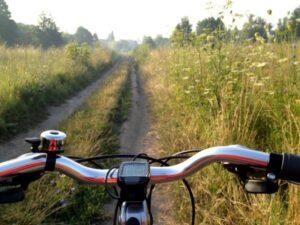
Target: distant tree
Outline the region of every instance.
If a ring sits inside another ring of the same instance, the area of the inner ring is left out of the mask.
[[[99,40],[98,36],[95,32],[93,35],[93,42],[98,42]]]
[[[196,34],[199,35],[205,33],[207,34],[212,32],[216,30],[220,30],[224,31],[225,30],[225,26],[223,22],[220,18],[215,19],[214,17],[210,17],[198,22],[197,25],[196,30]]]
[[[137,41],[131,40],[120,40],[115,43],[114,48],[116,51],[124,53],[129,52],[135,49],[138,45]]]
[[[180,30],[183,34],[185,39],[188,39],[190,35],[192,32],[192,25],[190,23],[188,18],[187,17],[184,17],[181,19],[181,23],[177,25],[176,29]]]
[[[15,22],[12,20],[11,19],[11,14],[8,8],[8,6],[4,0],[0,0],[0,42],[3,42],[9,45],[15,44],[17,38],[18,32],[17,26]]]
[[[157,35],[157,36],[154,41],[156,46],[156,47],[160,48],[159,47],[167,46],[169,43],[169,39],[167,38],[165,38],[161,35]]]
[[[259,17],[256,17],[255,19],[254,15],[250,15],[248,18],[248,21],[243,25],[242,34],[245,40],[246,39],[250,39],[255,40],[258,36],[266,40],[267,40],[268,36],[268,31],[269,33],[271,29],[271,25],[266,23],[266,22],[263,18]]]
[[[19,34],[18,35],[17,43],[20,45],[27,45],[38,46],[41,44],[39,39],[39,35],[40,31],[38,27],[33,25],[28,25],[20,23],[17,24]]]
[[[288,22],[288,18],[287,17],[283,17],[285,18],[279,19],[277,26],[277,29],[275,31],[275,36],[277,41],[284,41],[288,40],[289,35],[290,31],[288,29],[288,25],[287,27]]]
[[[47,48],[55,46],[60,46],[64,43],[63,42],[62,34],[60,33],[58,28],[52,17],[48,16],[45,15],[47,14],[42,13],[39,18],[39,24],[38,26],[40,31],[39,34],[39,39],[42,46],[42,47]]]
[[[181,20],[181,23],[177,24],[177,25],[174,30],[172,35],[171,38],[172,43],[180,46],[184,46],[184,45],[192,43],[194,38],[194,34],[192,32],[192,26],[190,23],[188,18],[187,17],[183,17]]]
[[[89,43],[87,44],[92,45],[94,41],[94,38],[91,32],[87,29],[83,27],[78,27],[78,28],[74,36],[75,36],[75,41],[80,44],[85,43]]]
[[[115,40],[114,32],[113,31],[108,35],[107,40],[109,42],[114,42]]]
[[[5,16],[3,17],[10,18],[11,16],[11,14],[8,8],[8,6],[6,2],[4,1],[6,0],[0,0],[0,16]]]
[[[292,32],[294,32],[297,37],[300,37],[300,5],[299,7],[295,9],[292,13],[291,18],[291,24],[292,22],[291,26]]]
[[[156,45],[154,41],[151,36],[144,36],[142,43],[142,44],[146,45],[151,49],[155,48],[156,46]]]
[[[75,42],[75,36],[71,34],[63,32],[62,34],[63,42],[66,43],[71,43]]]

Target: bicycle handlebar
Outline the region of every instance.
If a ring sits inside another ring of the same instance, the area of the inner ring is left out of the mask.
[[[167,167],[159,167],[151,166],[151,174],[150,181],[152,184],[159,183],[168,182],[181,179],[199,170],[205,166],[214,162],[225,162],[266,168],[269,162],[269,155],[270,154],[250,149],[240,146],[233,145],[231,146],[214,147],[202,151],[196,154],[195,155],[179,164]],[[80,164],[66,157],[58,155],[56,159],[55,170],[63,173],[79,181],[84,182],[98,184],[105,184],[103,183],[113,184],[117,183],[117,170],[111,170],[107,177],[108,169],[93,169]],[[47,159],[47,153],[28,153],[17,158],[1,163],[0,164],[0,181],[8,177],[15,176],[21,174],[41,171],[44,171]]]

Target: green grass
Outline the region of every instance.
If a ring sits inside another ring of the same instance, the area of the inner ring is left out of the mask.
[[[232,144],[240,144],[265,151],[300,153],[300,66],[299,61],[300,49],[294,48],[290,43],[274,44],[227,44],[218,42],[213,45],[208,44],[204,46],[194,47],[174,48],[151,51],[141,68],[146,85],[146,89],[150,99],[152,115],[155,122],[155,128],[160,137],[159,143],[165,154],[169,154],[184,149]],[[282,184],[279,194],[272,195],[261,195],[257,196],[246,194],[237,179],[218,165],[214,165],[205,169],[190,179],[196,198],[197,220],[196,224],[299,224],[300,197],[299,186]],[[174,186],[176,192],[178,219],[181,224],[189,224],[189,202],[182,197],[182,187]]]
[[[20,203],[9,205],[4,205],[0,207],[0,224],[16,224],[20,225],[41,224],[88,224],[92,221],[102,220],[104,217],[102,209],[104,203],[107,199],[103,187],[99,186],[91,186],[81,184],[65,176],[51,173],[47,173],[42,179],[30,185],[29,189],[26,193],[26,200]],[[101,88],[76,112],[69,118],[60,125],[60,129],[67,133],[67,144],[65,154],[80,156],[87,156],[112,153],[116,152],[119,148],[119,142],[118,138],[120,127],[126,118],[130,104],[130,86],[128,74],[128,65],[124,62],[120,68],[113,73],[105,82]],[[109,166],[112,162],[106,162],[105,165]]]
[[[70,43],[66,48],[45,50],[32,48],[7,48],[0,45],[0,140],[9,137],[34,124],[38,120],[46,116],[45,108],[50,104],[55,104],[60,103],[72,94],[85,86],[99,76],[100,72],[111,64],[112,60],[112,55],[106,50],[99,47],[91,49],[84,45],[80,47]]]

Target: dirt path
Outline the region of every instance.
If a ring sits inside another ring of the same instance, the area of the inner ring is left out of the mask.
[[[38,136],[42,131],[57,128],[58,124],[62,121],[68,117],[87,99],[91,96],[91,94],[101,86],[106,78],[115,70],[117,69],[120,63],[116,63],[110,70],[106,72],[97,80],[84,89],[74,96],[66,101],[66,102],[58,106],[52,106],[47,109],[47,113],[48,115],[47,119],[40,123],[36,127],[18,135],[12,139],[8,142],[0,145],[0,162],[4,161],[17,156],[29,150],[29,145],[25,143],[24,139],[27,137],[31,137]]]
[[[142,81],[133,67],[132,68],[131,76],[132,98],[132,103],[128,120],[122,125],[120,138],[121,146],[120,153],[146,153],[151,156],[157,156],[157,136],[151,126],[151,119],[147,107],[147,99],[143,89]],[[172,211],[172,200],[169,193],[170,185],[161,185],[154,192],[152,200],[152,208],[154,219],[154,225],[167,225],[169,224],[176,225]],[[109,219],[100,225],[112,225],[112,219],[116,202],[114,201],[105,205],[105,213]]]

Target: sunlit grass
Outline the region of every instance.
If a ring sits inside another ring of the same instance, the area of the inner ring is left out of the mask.
[[[88,64],[78,61],[72,60],[68,55],[67,49],[54,49],[46,50],[31,48],[7,48],[0,45],[0,139],[16,133],[32,124],[45,115],[45,107],[50,104],[62,102],[68,96],[78,90],[97,77],[100,71],[111,62],[111,55],[105,50],[100,48],[90,49],[90,54],[88,59]]]
[[[32,225],[35,224],[89,224],[93,221],[101,220],[104,216],[102,210],[103,204],[107,198],[104,193],[104,188],[99,186],[93,186],[80,184],[68,177],[57,173],[47,173],[42,179],[30,185],[26,193],[26,198],[23,202],[14,204],[0,206],[0,224]],[[60,125],[60,130],[66,132],[67,136],[67,144],[65,154],[85,157],[100,154],[115,153],[119,149],[118,132],[118,128],[126,118],[130,103],[130,96],[128,76],[128,65],[125,63],[108,78],[103,85],[82,107],[69,118]]]
[[[278,44],[223,44],[214,46],[175,48],[152,51],[141,68],[150,100],[153,119],[160,138],[160,144],[164,154],[197,147],[206,147],[231,144],[240,144],[265,151],[300,153],[300,79],[300,69],[299,62],[300,48],[296,49],[288,43]],[[300,196],[299,188],[292,185],[287,186],[283,184],[279,194],[254,196],[245,193],[237,179],[218,165],[207,168],[191,178],[197,204],[197,224],[299,224]],[[181,224],[189,224],[189,201],[182,199],[182,188],[177,188],[177,214]]]

